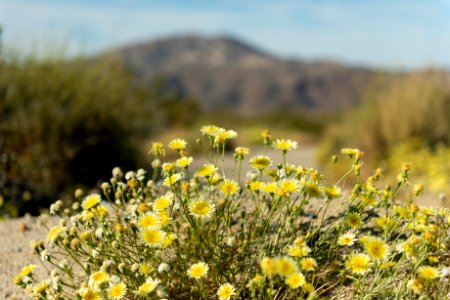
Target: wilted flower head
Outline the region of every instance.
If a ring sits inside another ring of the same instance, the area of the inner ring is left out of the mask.
[[[250,154],[250,149],[246,147],[238,147],[235,149],[235,154],[233,155],[237,158],[242,160],[243,159]]]
[[[157,158],[158,158],[165,155],[165,151],[164,146],[162,143],[158,142],[153,142],[150,150],[149,153],[153,155]]]

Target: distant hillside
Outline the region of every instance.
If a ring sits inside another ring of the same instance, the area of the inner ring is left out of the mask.
[[[158,76],[166,79],[165,88],[178,94],[191,96],[198,100],[203,109],[208,110],[227,108],[243,114],[254,114],[271,111],[279,107],[318,112],[331,112],[352,106],[360,101],[360,93],[374,72],[361,68],[354,68],[331,62],[318,62],[310,63],[294,60],[283,60],[238,40],[228,37],[207,38],[191,35],[185,35],[122,47],[107,53],[118,55],[139,80],[148,85]]]

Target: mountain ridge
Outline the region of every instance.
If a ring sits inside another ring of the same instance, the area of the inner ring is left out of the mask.
[[[287,107],[297,110],[316,112],[331,112],[343,110],[360,102],[361,92],[375,72],[364,67],[350,67],[336,62],[320,61],[309,62],[293,59],[284,59],[234,37],[224,36],[205,37],[193,34],[173,36],[156,40],[131,44],[109,51],[106,55],[116,55],[141,83],[148,86],[157,78],[165,78],[165,89],[173,93],[197,99],[202,109],[209,111],[226,108],[241,114],[248,115],[270,112],[280,107]]]

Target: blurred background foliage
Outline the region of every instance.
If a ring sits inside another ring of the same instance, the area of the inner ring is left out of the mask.
[[[450,173],[450,87],[448,74],[438,70],[429,69],[424,71],[401,74],[380,74],[367,86],[362,104],[344,115],[333,126],[329,126],[319,152],[319,160],[324,164],[328,162],[331,154],[338,153],[342,147],[356,147],[365,152],[365,158],[370,166],[369,170],[380,166],[391,171],[400,170],[403,163],[407,162],[411,164],[413,173],[434,191],[449,191]]]
[[[112,167],[119,166],[129,169],[145,165],[147,138],[168,124],[175,123],[182,126],[187,126],[193,121],[198,107],[192,100],[163,94],[157,81],[152,87],[144,87],[137,85],[124,67],[113,59],[92,61],[84,58],[73,59],[69,61],[58,58],[38,58],[34,57],[20,58],[11,55],[2,60],[0,66],[0,185],[1,197],[0,202],[6,215],[15,216],[28,212],[36,214],[40,208],[46,207],[58,198],[73,192],[75,187],[87,186],[92,187],[100,180],[109,179]]]
[[[3,56],[0,66],[0,211],[3,216],[19,216],[27,212],[36,214],[58,198],[69,199],[75,189],[80,187],[86,190],[109,178],[112,167],[119,166],[126,170],[150,166],[147,154],[151,141],[158,140],[165,142],[180,135],[188,138],[191,154],[201,149],[195,143],[200,125],[214,124],[239,131],[240,136],[235,145],[228,145],[231,151],[236,144],[250,146],[261,141],[260,132],[269,128],[275,138],[291,138],[300,141],[299,152],[304,144],[313,144],[323,171],[330,170],[330,157],[344,147],[357,147],[366,153],[367,171],[380,166],[396,173],[404,162],[410,162],[414,175],[435,192],[449,191],[450,173],[450,87],[447,73],[435,70],[400,73],[377,72],[363,90],[361,103],[347,111],[317,113],[281,107],[270,112],[248,117],[223,108],[204,112],[195,98],[167,90],[164,76],[156,77],[150,84],[137,80],[129,69],[114,57],[95,59],[83,57],[67,60],[57,55],[41,58],[31,56],[19,58],[11,54]]]

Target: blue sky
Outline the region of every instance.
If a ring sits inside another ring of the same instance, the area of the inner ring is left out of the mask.
[[[450,67],[450,0],[334,0],[272,0],[223,0],[215,1],[185,0],[166,1],[124,0],[0,0],[0,23],[4,30],[2,39],[5,46],[18,48],[23,52],[29,51],[39,41],[61,41],[67,43],[71,52],[95,53],[114,46],[182,33],[195,33],[209,35],[228,34],[247,41],[265,50],[284,57],[307,59],[329,59],[342,61],[346,63],[395,68],[413,68],[433,65]]]

